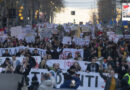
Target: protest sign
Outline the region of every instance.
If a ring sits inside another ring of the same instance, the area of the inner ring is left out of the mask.
[[[22,26],[17,26],[15,27],[11,27],[10,32],[11,30],[11,36],[13,36],[17,38],[20,38],[17,36],[23,33],[22,28]],[[24,36],[23,35],[23,37],[24,37]]]
[[[65,44],[71,44],[71,37],[65,36],[63,39],[62,43]]]
[[[41,56],[33,56],[33,57],[35,60],[37,65],[39,65],[41,61]],[[19,60],[21,64],[22,64],[22,63],[25,58],[26,57],[21,56],[23,57],[16,57],[16,60]],[[0,65],[2,65],[5,61],[7,57],[1,57],[0,58]],[[11,61],[12,61],[12,57],[8,57],[10,60]]]
[[[31,52],[35,50],[33,49],[37,49],[40,56],[42,56],[42,57],[46,55],[46,50],[41,49],[37,48],[31,48],[23,46],[18,46],[20,47],[8,48],[0,48],[0,56],[2,56],[5,52],[5,50],[8,50],[9,54],[12,55],[16,55],[16,53],[18,53],[20,49],[29,49]]]
[[[46,64],[50,67],[54,67],[53,66],[54,63],[58,63],[60,65],[60,69],[64,70],[68,70],[75,62],[78,62],[81,67],[81,70],[84,71],[86,70],[87,66],[90,62],[85,61],[81,61],[71,60],[48,60]]]
[[[59,58],[62,59],[67,59],[68,54],[71,53],[73,58],[76,58],[74,57],[78,54],[76,53],[79,53],[83,59],[83,53],[84,53],[83,49],[74,49],[70,48],[72,49],[66,48],[64,49],[63,50],[63,51]]]

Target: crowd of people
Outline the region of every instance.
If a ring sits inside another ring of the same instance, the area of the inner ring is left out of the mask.
[[[34,58],[31,56],[40,56],[40,54],[38,52],[37,48],[44,49],[46,50],[46,54],[44,57],[40,57],[42,58],[42,60],[39,66],[40,69],[45,69],[52,70],[58,73],[62,72],[58,63],[53,64],[53,67],[50,67],[46,64],[47,60],[52,59],[59,59],[59,57],[62,52],[65,48],[82,49],[84,50],[84,53],[82,58],[80,53],[77,53],[76,58],[75,56],[74,60],[79,61],[88,61],[91,63],[89,64],[88,64],[85,72],[95,72],[100,73],[103,78],[103,79],[107,81],[106,84],[105,90],[118,90],[116,89],[110,89],[113,88],[119,88],[120,85],[115,85],[118,84],[120,80],[124,85],[121,87],[126,88],[122,90],[129,90],[130,88],[130,83],[128,83],[130,80],[130,76],[129,78],[127,74],[125,79],[125,75],[128,71],[130,73],[129,68],[130,70],[130,68],[127,63],[126,59],[130,54],[130,44],[129,40],[122,38],[117,42],[119,43],[113,43],[115,42],[109,40],[107,36],[107,31],[99,31],[95,31],[96,38],[94,40],[90,35],[90,41],[88,45],[82,45],[84,46],[77,45],[73,42],[73,40],[71,44],[63,44],[62,41],[62,39],[64,39],[59,37],[60,33],[56,34],[53,34],[51,38],[45,39],[47,38],[41,39],[40,37],[37,33],[37,35],[34,42],[29,43],[25,40],[18,40],[17,38],[9,36],[5,40],[1,40],[0,43],[0,48],[9,48],[21,46],[24,46],[32,48],[36,48],[32,53],[28,50],[30,49],[20,49],[15,55],[11,55],[8,51],[9,50],[5,50],[5,53],[3,53],[2,57],[6,57],[6,58],[5,62],[0,66],[5,69],[3,72],[4,73],[16,73],[24,75],[26,78],[30,71],[30,70],[36,66],[36,62]],[[74,69],[74,71],[73,73],[71,70],[70,71],[72,75],[75,72],[82,71],[81,67],[78,62],[76,62],[69,68]],[[25,56],[25,57],[22,63],[18,62],[20,61],[15,58],[18,57],[22,57],[20,56]],[[74,37],[72,33],[71,32],[67,32],[63,34],[65,35],[69,35],[72,39]],[[43,77],[42,81],[43,81],[47,78],[51,77],[51,75],[43,75]],[[111,76],[109,77],[105,76],[102,74],[103,72],[108,73],[110,73]],[[72,53],[69,53],[66,59],[72,59]],[[116,72],[118,74],[118,78],[113,78],[113,77]],[[73,88],[63,85],[62,85],[61,88]],[[98,62],[101,57],[102,59],[99,64]],[[12,57],[12,60],[10,60],[10,58],[7,57]],[[77,85],[78,87],[79,85],[79,81]],[[54,79],[52,78],[51,78],[52,80]],[[76,88],[76,86],[73,87]],[[29,89],[32,90],[34,89]],[[38,89],[41,90],[43,89]]]

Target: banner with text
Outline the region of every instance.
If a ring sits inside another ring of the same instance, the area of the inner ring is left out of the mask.
[[[8,50],[9,54],[12,55],[16,55],[16,53],[18,53],[21,48],[22,50],[25,49],[29,49],[31,53],[32,53],[34,49],[37,49],[40,56],[42,56],[42,57],[46,55],[46,50],[41,49],[37,48],[31,48],[23,46],[19,46],[21,47],[8,48],[0,48],[0,56],[2,56],[5,52],[5,50]]]
[[[81,82],[81,84],[78,89],[79,90],[95,90],[99,89],[100,90],[104,90],[105,82],[100,76],[99,73],[91,73],[81,72],[76,73],[78,74]],[[31,84],[33,76],[34,76],[35,73],[38,79],[38,82],[41,83],[41,73],[49,73],[49,71],[44,69],[32,69],[29,75],[28,75],[30,82],[29,80],[29,84]],[[56,88],[60,88],[61,84],[63,84],[64,80],[64,73],[65,73],[67,72],[63,72],[61,73],[56,75],[55,73],[56,83]]]
[[[53,66],[54,63],[58,63],[60,65],[60,69],[64,70],[68,70],[75,62],[78,62],[81,67],[81,70],[84,71],[86,70],[87,66],[90,62],[85,61],[81,61],[71,60],[48,60],[46,64],[50,67],[54,67]]]
[[[68,54],[71,53],[73,58],[75,58],[77,54],[80,54],[83,59],[83,55],[84,51],[83,49],[74,49],[70,48],[72,49],[66,48],[65,48],[60,56],[60,59],[67,59]]]
[[[35,60],[37,64],[37,68],[38,67],[41,61],[41,56],[33,56],[33,57]],[[7,57],[1,57],[0,58],[0,65],[2,65],[5,61]],[[16,57],[16,60],[19,60],[21,64],[22,64],[22,63],[25,58],[26,57]],[[8,57],[10,60],[11,61],[12,61],[12,57]]]

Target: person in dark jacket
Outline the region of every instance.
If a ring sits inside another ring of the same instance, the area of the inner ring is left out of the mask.
[[[33,52],[32,56],[41,56],[38,54],[38,50],[36,48]]]
[[[78,88],[80,84],[80,80],[78,76],[77,76],[75,72],[76,72],[76,68],[73,66],[72,65],[68,71],[68,73],[65,73],[64,76],[65,79],[63,84],[59,87],[61,88],[68,89],[77,89]]]
[[[10,57],[11,56],[8,51],[8,49],[6,49],[4,54],[1,56],[6,57]]]
[[[102,70],[98,71],[100,72],[100,75],[106,82],[104,90],[119,90],[120,85],[120,81],[116,78],[115,77],[115,71],[113,70],[111,70],[111,73],[110,71],[109,76],[103,75]]]
[[[130,90],[130,67],[127,72],[124,76],[122,80],[121,81],[122,86],[122,90]]]
[[[86,46],[88,47],[84,47],[84,61],[89,61],[90,59],[90,47]]]
[[[122,61],[121,64],[117,70],[118,72],[118,77],[120,80],[124,78],[122,77],[126,74],[124,73],[127,73],[128,65],[127,67],[126,62]]]
[[[28,55],[27,57],[29,66],[30,68],[34,68],[36,66],[36,62],[34,58],[32,56]]]
[[[3,68],[5,68],[5,72],[4,70],[3,73],[13,73],[14,69],[11,63],[11,60],[8,58],[6,58],[4,62],[1,66]]]
[[[99,70],[99,66],[96,62],[96,58],[92,58],[92,62],[89,64],[88,65],[86,71],[87,72],[98,72]]]
[[[47,49],[47,53],[49,53],[52,57],[52,59],[59,59],[59,55],[62,53],[63,49],[63,48],[59,51],[55,48],[53,48],[53,51],[48,48]]]

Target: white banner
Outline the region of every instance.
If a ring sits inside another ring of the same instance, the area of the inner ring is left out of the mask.
[[[33,56],[35,60],[37,65],[39,66],[39,65],[41,61],[41,56]],[[0,65],[2,65],[6,59],[7,57],[0,57]],[[16,60],[19,60],[21,64],[22,64],[22,63],[25,58],[26,57],[16,57]],[[12,57],[8,57],[10,60],[11,61],[12,61]]]
[[[62,43],[65,44],[71,44],[71,37],[65,36],[64,38],[63,36],[63,40]]]
[[[83,38],[74,37],[73,40],[77,46],[78,45],[82,46],[85,45],[89,45],[90,40],[90,36],[85,36],[87,37]]]
[[[118,38],[116,34],[111,34],[113,35],[109,35],[109,40],[115,42],[113,43],[118,43],[119,37]]]
[[[81,84],[78,89],[79,90],[104,90],[105,83],[103,79],[100,77],[99,73],[91,73],[81,72],[76,73],[78,74],[80,78]],[[30,85],[32,81],[32,77],[34,76],[34,72],[35,73],[38,79],[38,82],[41,83],[41,73],[47,73],[50,71],[43,69],[32,69],[29,75],[28,75],[30,82],[29,80]],[[56,77],[55,75],[57,86],[56,84],[56,88],[60,88],[61,84],[63,84],[64,80],[64,73],[65,73],[67,72],[63,72],[57,75],[55,73]]]
[[[43,56],[42,57],[46,55],[46,50],[41,49],[37,48],[30,48],[22,46],[18,47],[10,48],[0,48],[0,55],[1,57],[3,53],[4,54],[6,49],[8,49],[9,54],[12,55],[16,55],[16,52],[17,54],[20,49],[24,49],[28,48],[30,51],[32,53],[34,49],[37,49],[39,54],[41,55],[39,56]]]
[[[59,63],[60,67],[60,69],[64,70],[68,70],[74,63],[74,62],[78,62],[81,67],[81,70],[84,71],[86,70],[87,66],[90,62],[85,61],[81,61],[71,60],[48,60],[46,64],[50,67],[53,67],[54,62],[55,63]]]
[[[24,39],[23,38],[24,37],[22,28],[22,26],[17,26],[15,27],[11,27],[10,32],[11,30],[11,36],[13,36],[19,39],[20,39]],[[23,37],[22,37],[19,35],[22,35]],[[19,36],[21,37],[19,38]]]
[[[76,54],[79,53],[83,59],[83,53],[84,53],[83,49],[73,49],[65,48],[60,56],[60,59],[67,59],[68,54],[71,53],[73,58],[75,58]]]

